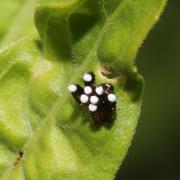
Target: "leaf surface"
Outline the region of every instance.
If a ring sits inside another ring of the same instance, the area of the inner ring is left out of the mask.
[[[0,53],[0,150],[2,155],[0,157],[0,175],[1,179],[103,179],[113,179],[118,168],[122,162],[133,137],[140,112],[141,98],[143,85],[143,81],[134,64],[137,51],[146,35],[158,18],[166,2],[165,0],[113,0],[110,4],[110,1],[106,0],[99,1],[95,0],[71,0],[62,2],[46,3],[42,3],[37,7],[35,15],[35,22],[41,38],[41,41],[30,39],[24,39],[15,43]],[[97,84],[107,82],[114,84],[117,100],[116,117],[114,123],[110,126],[103,126],[99,128],[92,125],[89,115],[82,107],[76,103],[66,88],[71,83],[75,83],[82,84],[82,75],[86,72],[91,70],[96,74]],[[23,150],[24,154],[22,158],[18,153],[19,150]]]

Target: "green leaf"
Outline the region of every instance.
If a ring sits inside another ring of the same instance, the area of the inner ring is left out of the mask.
[[[49,3],[38,6],[35,15],[35,23],[39,31],[41,38],[41,42],[29,39],[24,39],[15,43],[0,53],[0,173],[1,179],[98,179],[113,179],[118,168],[124,158],[133,136],[140,111],[142,89],[143,85],[143,80],[138,74],[134,62],[137,51],[149,30],[158,18],[165,4],[166,0],[113,0],[111,3],[107,0],[70,0],[59,3]],[[110,126],[103,126],[99,128],[92,125],[89,115],[81,106],[76,103],[67,89],[68,84],[73,83],[77,83],[82,84],[82,74],[91,70],[96,73],[97,83],[108,82],[114,84],[117,101],[116,117],[114,123]],[[23,158],[18,154],[19,150],[24,150]]]
[[[1,14],[0,19],[0,48],[2,48],[6,46],[19,38],[20,38],[25,35],[37,36],[36,33],[33,23],[33,17],[36,0],[14,0],[16,1],[8,0],[1,0],[0,3],[0,10]]]
[[[38,37],[37,36],[37,32],[34,25],[33,18],[36,3],[39,2],[49,2],[49,0],[14,0],[16,1],[8,0],[1,0],[0,3],[0,15],[1,13],[0,20],[0,47],[1,49],[8,45],[8,44],[13,42],[24,36]],[[55,0],[50,0],[53,1]]]

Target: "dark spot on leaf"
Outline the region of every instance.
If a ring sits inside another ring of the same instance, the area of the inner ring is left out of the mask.
[[[23,150],[19,150],[19,156],[22,157],[23,157],[24,153],[24,151]]]
[[[17,158],[16,157],[14,164],[13,162],[13,167],[17,166],[19,162],[23,157],[24,155],[24,151],[23,150],[19,150]]]

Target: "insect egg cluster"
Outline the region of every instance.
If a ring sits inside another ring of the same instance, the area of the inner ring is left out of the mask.
[[[114,88],[112,84],[108,83],[104,83],[97,86],[94,85],[95,79],[95,74],[92,72],[88,72],[83,75],[83,79],[85,86],[84,88],[77,84],[70,84],[68,88],[71,93],[76,101],[86,107],[94,123],[94,124],[98,124],[111,123],[113,120],[116,107],[116,96],[114,93]]]

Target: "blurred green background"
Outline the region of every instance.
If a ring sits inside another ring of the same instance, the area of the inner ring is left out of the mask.
[[[137,60],[139,71],[143,76],[145,80],[145,88],[143,100],[142,111],[137,130],[134,139],[124,162],[118,174],[118,179],[125,180],[180,180],[180,99],[180,0],[169,0],[168,4],[160,20],[148,36],[140,50]]]

